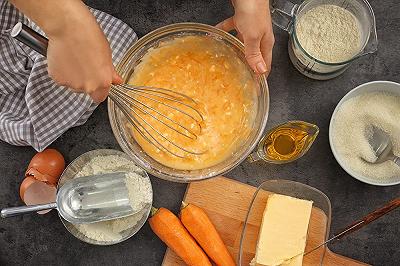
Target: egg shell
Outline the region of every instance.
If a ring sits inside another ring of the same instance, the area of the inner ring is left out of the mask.
[[[24,200],[24,196],[26,189],[33,183],[38,181],[33,177],[31,176],[27,176],[22,182],[20,186],[20,196],[23,202]]]
[[[26,171],[25,176],[28,177],[32,177],[36,180],[48,183],[49,184],[53,184],[53,185],[57,184],[58,180],[58,177],[54,177],[50,175],[41,173],[37,169],[33,168],[30,168]]]
[[[64,158],[61,153],[54,149],[47,149],[42,152],[37,153],[32,159],[24,176],[32,176],[36,179],[47,183],[55,186],[57,183],[59,178],[64,170],[65,166],[65,162]]]
[[[20,194],[21,198],[25,203],[27,205],[32,205],[50,203],[56,201],[56,195],[57,191],[56,187],[37,180],[33,176],[28,176],[22,181],[20,188]],[[49,212],[51,210],[38,211],[39,214],[44,214]]]

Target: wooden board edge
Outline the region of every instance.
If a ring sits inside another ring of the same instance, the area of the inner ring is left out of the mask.
[[[183,201],[185,200],[191,186],[203,182],[208,182],[212,180],[210,179],[214,179],[211,181],[222,180],[223,180],[236,183],[237,184],[253,188],[258,189],[258,186],[253,186],[228,177],[221,176],[217,176],[217,177],[210,178],[202,180],[196,181],[189,183],[188,184],[182,200]]]
[[[324,257],[323,265],[326,266],[369,266],[370,264],[365,263],[333,252],[327,247]],[[171,257],[176,256],[171,249],[167,247],[164,255],[163,260],[161,265],[166,266],[176,266],[180,264],[167,264],[166,260]],[[237,180],[221,176],[213,177],[214,181],[218,181],[214,179],[219,179],[232,182],[249,187],[258,188],[253,186],[246,183],[243,183]],[[182,200],[185,201],[191,187],[197,183],[206,182],[211,180],[209,179],[192,182],[188,184]]]

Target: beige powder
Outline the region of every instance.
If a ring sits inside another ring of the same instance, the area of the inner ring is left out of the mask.
[[[322,61],[331,63],[342,62],[350,59],[359,52],[361,41],[361,35],[357,19],[355,17],[352,13],[341,7],[333,5],[321,5],[309,10],[298,19],[296,26],[297,37],[302,47],[313,57]]]
[[[150,181],[146,178],[142,176],[142,170],[136,166],[131,161],[116,155],[110,155],[108,156],[99,156],[94,158],[83,167],[76,177],[109,173],[121,171],[127,171],[127,185],[130,199],[133,209],[139,209],[146,204],[150,204],[152,200],[152,190]],[[118,219],[96,223],[75,225],[78,230],[87,237],[99,241],[112,242],[122,239],[124,231],[134,227],[143,217],[146,213],[146,209],[143,209],[135,214],[130,216]]]

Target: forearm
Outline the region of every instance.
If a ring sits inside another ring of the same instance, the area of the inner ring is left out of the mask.
[[[236,8],[239,6],[241,9],[250,11],[251,10],[258,7],[264,7],[266,2],[268,8],[269,10],[270,0],[231,0],[233,6]],[[238,6],[238,2],[240,2],[239,4]]]
[[[55,35],[71,27],[76,27],[77,24],[82,23],[87,19],[94,19],[90,12],[81,0],[65,0],[61,1],[53,0],[9,0],[12,4],[33,21],[48,35]]]
[[[270,12],[269,9],[269,0],[232,0],[232,4],[235,8],[235,13],[249,14],[253,14],[256,12],[266,12],[266,14]]]

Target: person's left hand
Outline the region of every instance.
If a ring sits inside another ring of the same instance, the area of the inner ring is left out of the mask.
[[[229,32],[235,28],[238,33],[237,37],[244,42],[245,48],[245,55],[249,65],[257,73],[262,74],[264,73],[268,75],[271,69],[272,55],[272,50],[274,43],[274,37],[272,27],[271,18],[268,0],[231,0],[235,9],[235,13],[233,17],[227,19],[216,25],[216,27]]]

